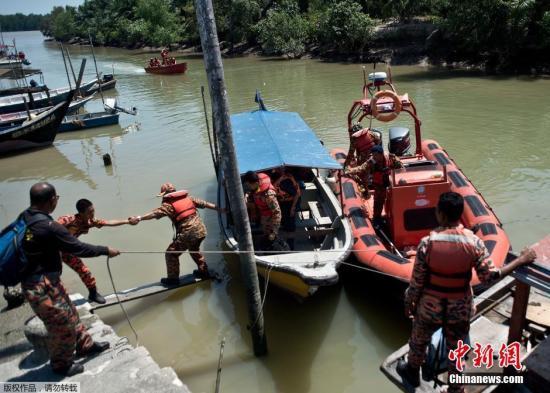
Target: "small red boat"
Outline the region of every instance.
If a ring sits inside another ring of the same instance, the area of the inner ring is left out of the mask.
[[[409,282],[412,272],[417,246],[422,237],[427,236],[437,225],[435,213],[437,202],[443,192],[454,191],[464,196],[465,204],[461,222],[464,227],[472,231],[483,240],[495,265],[500,268],[507,260],[511,246],[499,220],[484,198],[440,144],[433,140],[421,140],[421,123],[414,104],[407,94],[399,95],[391,82],[386,81],[386,73],[376,73],[369,75],[370,82],[363,87],[363,98],[354,102],[348,116],[348,131],[361,121],[377,120],[381,122],[393,121],[404,111],[413,119],[415,127],[415,153],[409,153],[410,143],[408,127],[388,127],[390,153],[396,154],[403,164],[403,168],[391,170],[389,185],[383,213],[384,225],[375,225],[371,219],[373,212],[373,196],[367,199],[363,197],[355,180],[345,176],[333,184],[336,192],[342,194],[340,198],[344,213],[350,220],[355,241],[353,248],[357,261],[364,266],[392,276],[404,282]],[[334,149],[330,154],[341,163],[346,162],[348,150]],[[482,289],[474,270],[472,284],[476,290]]]
[[[187,63],[176,63],[178,64],[162,65],[154,67],[145,67],[145,71],[148,73],[161,74],[181,74],[186,72],[187,68]]]

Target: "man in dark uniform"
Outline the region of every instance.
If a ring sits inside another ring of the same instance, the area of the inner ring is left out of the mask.
[[[419,370],[426,356],[426,348],[433,334],[438,328],[443,327],[449,351],[456,350],[458,340],[465,341],[470,329],[470,320],[474,313],[470,282],[473,268],[482,282],[490,282],[505,276],[520,266],[532,262],[536,256],[532,249],[525,249],[518,258],[498,269],[494,266],[489,253],[482,240],[460,224],[460,219],[464,206],[463,196],[454,192],[448,192],[441,195],[436,210],[436,216],[440,226],[422,239],[418,247],[412,277],[405,296],[405,311],[408,316],[413,317],[413,326],[409,344],[408,361],[400,360],[396,371],[413,386],[419,386]],[[459,385],[450,385],[448,393],[463,392],[463,387]],[[449,362],[449,373],[459,374],[454,362]]]
[[[23,212],[24,219],[28,222],[37,215],[41,216],[40,220],[36,221],[27,228],[23,242],[23,250],[28,260],[28,264],[21,284],[24,294],[32,309],[43,322],[48,332],[48,346],[51,366],[54,372],[67,376],[78,374],[84,370],[83,366],[74,362],[74,350],[77,354],[86,356],[104,351],[109,347],[109,342],[94,342],[79,318],[77,310],[71,301],[60,278],[62,267],[60,252],[67,252],[80,257],[93,257],[103,255],[114,257],[119,255],[119,251],[103,246],[96,246],[83,243],[69,233],[67,229],[52,219],[50,215],[56,208],[59,197],[51,183],[36,183],[30,190],[31,207]]]
[[[174,185],[170,183],[166,183],[161,186],[161,192],[156,196],[163,197],[162,204],[160,207],[142,216],[132,217],[128,220],[135,220],[140,221],[144,220],[157,219],[167,216],[171,219],[176,231],[173,241],[169,246],[165,255],[167,271],[167,277],[160,280],[164,285],[175,285],[179,283],[179,257],[184,251],[189,250],[192,258],[197,265],[198,269],[193,273],[202,278],[206,278],[210,277],[204,256],[200,252],[200,246],[207,234],[207,230],[196,209],[199,208],[206,208],[214,210],[221,211],[215,204],[190,196],[186,190],[177,191]]]
[[[78,238],[80,235],[88,233],[91,228],[101,228],[105,226],[118,226],[128,224],[135,225],[138,221],[122,220],[106,220],[95,218],[95,209],[91,201],[84,199],[79,199],[76,204],[77,214],[62,216],[56,220],[63,226],[74,236]],[[73,269],[79,276],[89,291],[89,300],[101,304],[106,302],[103,296],[97,291],[96,280],[86,264],[78,257],[69,253],[62,252],[62,258],[63,262]]]

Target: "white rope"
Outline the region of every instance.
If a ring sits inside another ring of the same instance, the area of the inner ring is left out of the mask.
[[[185,251],[145,251],[141,250],[135,251],[120,251],[121,254],[182,254],[186,252],[191,254],[195,253],[210,254],[253,254],[257,253],[266,254],[275,254],[279,255],[290,254],[321,253],[342,253],[345,251],[341,249],[334,250],[328,249],[326,250],[316,250],[294,251],[268,251],[260,250],[244,251],[236,250],[232,251],[214,250]],[[353,253],[369,252],[373,253],[373,250],[352,250]]]
[[[121,301],[120,300],[118,292],[116,289],[114,281],[110,267],[110,258],[111,257],[107,256],[107,265],[108,271],[112,285],[114,293],[116,297],[117,301],[121,308],[126,318],[131,329],[135,336],[136,342],[136,346],[139,346],[139,338],[137,333],[133,326],[127,313]]]

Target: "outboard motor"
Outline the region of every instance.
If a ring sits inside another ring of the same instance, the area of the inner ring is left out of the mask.
[[[402,156],[408,153],[411,143],[410,144],[409,128],[403,127],[389,127],[389,152],[394,154],[397,156]]]

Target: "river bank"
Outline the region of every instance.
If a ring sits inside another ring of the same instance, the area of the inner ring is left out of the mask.
[[[549,75],[550,67],[536,67],[517,70],[499,70],[483,61],[451,60],[453,51],[442,38],[442,33],[438,25],[429,18],[423,17],[416,17],[404,22],[393,20],[377,24],[374,30],[369,46],[360,52],[342,53],[335,50],[329,51],[321,51],[319,44],[306,44],[304,53],[298,57],[288,54],[277,56],[266,54],[258,43],[241,42],[236,44],[226,41],[219,42],[223,58],[255,57],[284,60],[309,59],[340,63],[384,63],[394,65],[411,65],[440,67],[452,70],[475,70],[491,75],[526,74],[536,76]],[[171,43],[166,46],[176,58],[202,58],[201,46],[190,42]],[[139,53],[154,56],[158,56],[164,47],[149,46],[137,41],[134,45],[120,46],[104,46],[108,48],[128,49],[135,50]],[[72,37],[64,42],[70,45],[89,45],[89,38]]]
[[[434,62],[430,60],[428,48],[430,44],[430,37],[438,31],[437,25],[428,20],[421,18],[416,18],[406,22],[389,21],[379,24],[375,27],[371,45],[361,53],[353,53],[343,54],[335,51],[327,52],[321,52],[319,46],[315,44],[310,44],[306,46],[304,55],[297,57],[287,55],[275,56],[265,54],[260,45],[243,42],[236,44],[225,41],[220,41],[221,54],[226,58],[231,58],[253,56],[280,59],[318,59],[329,62],[368,63],[386,63],[394,65],[440,65],[458,68],[479,68],[475,66],[468,66],[463,62],[450,64],[440,61]],[[172,43],[167,46],[176,56],[189,57],[202,57],[201,47],[190,42]],[[164,47],[153,47],[137,41],[135,44],[122,47],[105,46],[111,48],[120,48],[136,50],[140,53],[158,55]],[[89,45],[89,38],[73,37],[64,42],[70,45]]]

